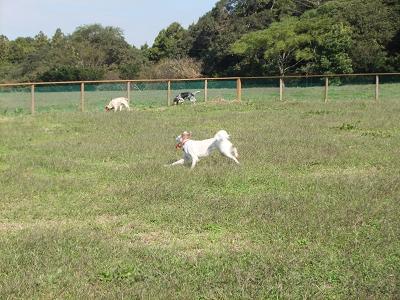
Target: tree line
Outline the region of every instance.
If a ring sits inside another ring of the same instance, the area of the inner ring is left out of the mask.
[[[80,26],[71,34],[65,34],[58,28],[51,38],[40,32],[34,37],[21,37],[11,40],[0,34],[0,80],[4,82],[121,79],[154,78],[192,78],[204,76],[263,76],[268,75],[391,72],[400,72],[400,2],[396,0],[219,0],[212,9],[187,29],[175,22],[159,32],[152,46],[144,45],[138,48],[127,42],[120,28],[95,24]]]

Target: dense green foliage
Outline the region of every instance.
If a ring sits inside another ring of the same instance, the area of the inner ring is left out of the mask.
[[[183,69],[189,66],[192,59],[198,62],[192,65],[193,72],[186,73],[174,70],[174,77],[189,77],[199,74],[210,76],[251,75],[256,76],[295,73],[340,73],[363,72],[392,72],[400,70],[400,3],[395,0],[220,0],[213,9],[200,18],[198,22],[186,29],[176,22],[161,30],[151,47],[144,45],[138,48],[127,43],[121,29],[97,24],[78,27],[72,34],[66,35],[59,29],[49,38],[41,32],[34,37],[21,37],[11,41],[5,36],[0,36],[0,81],[17,81],[38,80],[49,81],[91,79],[146,78],[165,75],[160,70],[163,65],[173,65],[182,60]]]
[[[233,44],[232,48],[234,53],[241,54],[248,56],[261,56],[259,60],[265,62],[265,68],[273,70],[277,67],[280,75],[284,75],[289,70],[301,65],[304,71],[318,73],[330,72],[337,73],[351,73],[352,69],[351,64],[351,60],[348,54],[351,44],[351,29],[340,23],[338,24],[327,18],[313,17],[306,16],[305,18],[288,17],[279,22],[274,22],[266,29],[246,34],[239,40]]]

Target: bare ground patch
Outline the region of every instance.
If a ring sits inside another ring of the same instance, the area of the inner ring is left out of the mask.
[[[43,231],[50,230],[87,229],[96,228],[102,230],[108,240],[123,244],[128,247],[152,247],[175,251],[181,256],[191,259],[195,259],[205,253],[212,253],[229,251],[236,252],[248,251],[257,247],[257,245],[237,234],[226,232],[216,234],[212,232],[201,232],[182,234],[172,232],[164,230],[157,230],[151,225],[133,221],[127,221],[127,217],[122,217],[115,215],[102,215],[93,219],[87,220],[75,220],[71,219],[57,220],[38,220],[30,222],[11,222],[4,220],[0,220],[0,234],[14,233],[25,230]]]
[[[342,168],[332,167],[327,167],[329,168],[320,169],[312,171],[308,174],[313,177],[319,178],[332,177],[368,177],[376,175],[379,171],[378,168],[374,167],[359,168],[357,167]]]

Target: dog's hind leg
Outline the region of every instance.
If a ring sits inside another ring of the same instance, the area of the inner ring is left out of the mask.
[[[235,158],[238,158],[239,154],[238,156],[238,152],[236,148],[237,147],[232,147],[232,153]]]
[[[236,157],[235,157],[231,154],[229,155],[224,155],[227,157],[235,161],[236,164],[240,164]]]
[[[238,160],[237,159],[238,155],[237,151],[235,147],[233,147],[231,152],[221,152],[221,154],[235,161],[236,164],[240,164]]]

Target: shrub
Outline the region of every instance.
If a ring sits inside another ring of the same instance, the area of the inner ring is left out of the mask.
[[[63,66],[61,67],[55,67],[46,71],[39,76],[38,80],[48,82],[52,81],[56,82],[57,81],[68,81],[91,80],[99,80],[103,79],[105,71],[101,68],[81,68],[69,66]]]
[[[201,71],[201,63],[191,58],[183,58],[181,59],[165,59],[141,71],[140,76],[141,78],[158,79],[166,79],[189,78],[198,78],[202,76]]]

